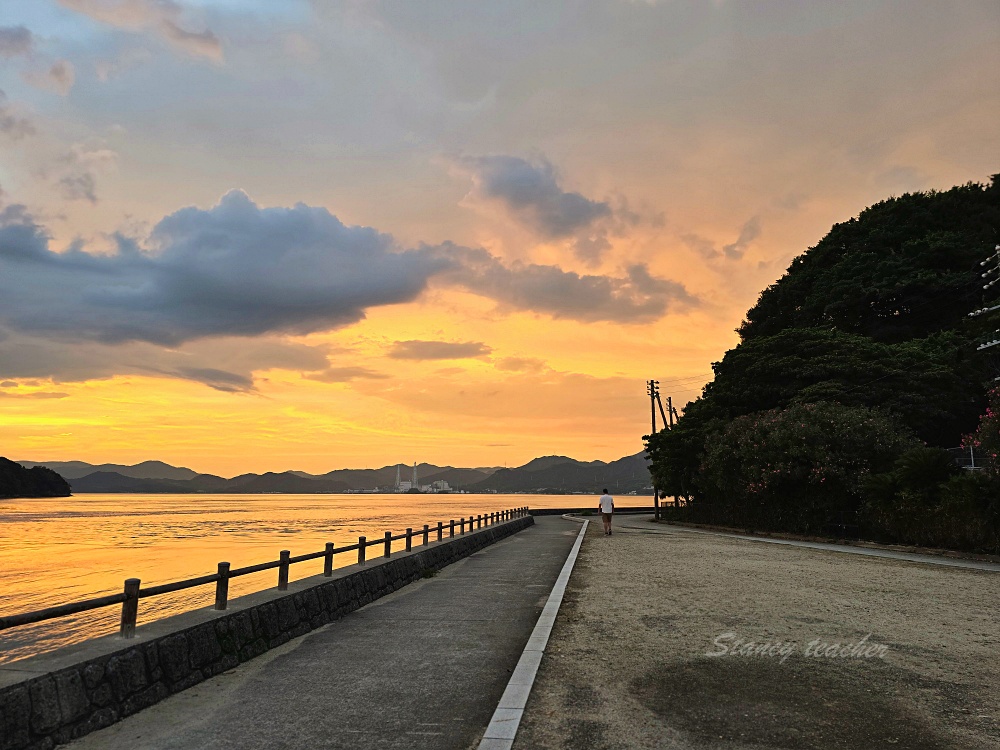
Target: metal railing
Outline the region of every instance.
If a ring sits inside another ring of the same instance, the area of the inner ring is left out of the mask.
[[[288,550],[281,550],[278,560],[232,569],[229,562],[220,562],[216,573],[169,583],[142,588],[138,578],[127,578],[122,592],[33,611],[0,617],[0,630],[7,629],[80,613],[118,604],[122,605],[119,635],[126,639],[134,637],[140,599],[216,583],[215,610],[227,610],[229,581],[234,578],[273,569],[278,569],[277,590],[287,590],[290,565],[320,558],[324,559],[324,577],[332,577],[335,555],[357,551],[357,564],[365,564],[367,547],[382,545],[384,559],[392,555],[392,542],[405,540],[405,551],[411,551],[415,536],[425,546],[430,544],[430,534],[436,534],[436,541],[456,536],[456,525],[460,535],[528,515],[527,506],[453,520],[446,523],[438,521],[435,528],[425,523],[420,531],[408,527],[404,533],[394,535],[388,530],[381,539],[368,540],[365,536],[359,536],[357,543],[340,547],[328,542],[322,551],[292,556]]]

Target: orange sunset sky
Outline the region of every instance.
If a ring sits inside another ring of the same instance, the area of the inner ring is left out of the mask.
[[[3,0],[0,17],[0,454],[15,459],[132,463],[153,458],[221,475],[294,469],[314,472],[417,461],[460,466],[516,465],[545,453],[608,461],[640,451],[650,416],[643,380],[654,376],[679,407],[697,396],[757,294],[832,226],[887,196],[989,179],[1000,151],[1000,6],[993,0],[818,1],[632,0],[437,2],[207,0]]]

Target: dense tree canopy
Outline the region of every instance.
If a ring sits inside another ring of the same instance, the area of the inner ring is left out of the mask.
[[[878,203],[862,212],[857,218],[836,225],[816,246],[794,260],[782,279],[765,289],[738,330],[744,342],[792,328],[825,328],[860,334],[881,341],[895,342],[924,337],[938,331],[958,329],[979,297],[979,263],[1000,238],[1000,174],[987,186],[972,183],[943,192],[909,194]]]
[[[764,291],[738,330],[742,341],[713,366],[715,377],[699,398],[686,407],[677,427],[646,439],[654,481],[661,493],[689,496],[695,503],[725,505],[729,520],[769,518],[775,528],[815,528],[824,511],[833,509],[808,482],[783,478],[768,495],[752,490],[778,461],[759,452],[765,447],[773,454],[785,450],[802,463],[836,455],[837,466],[859,466],[867,460],[859,443],[836,425],[872,425],[869,410],[876,409],[880,435],[894,434],[882,462],[896,460],[917,439],[927,446],[954,447],[975,430],[987,408],[986,385],[993,373],[975,345],[993,321],[969,320],[968,313],[984,301],[980,265],[1000,238],[1000,174],[988,185],[969,184],[946,191],[903,195],[868,208],[855,219],[835,226],[818,244],[794,260],[784,276]],[[957,479],[936,483],[968,498],[990,489],[982,481]],[[907,505],[902,501],[877,512],[879,529],[895,528],[888,519]],[[968,501],[964,507],[977,507],[982,528],[992,528],[994,508]],[[825,432],[809,421],[833,414],[839,408],[838,417],[827,419]],[[777,431],[768,437],[754,433],[767,423]],[[989,533],[961,538],[981,546]],[[852,512],[859,509],[858,485],[854,483]],[[802,452],[795,446],[796,439],[814,442]],[[759,504],[774,505],[767,513]]]
[[[67,496],[71,494],[69,484],[57,473],[45,467],[39,466],[28,469],[8,459],[0,457],[0,498],[39,497],[56,497]]]

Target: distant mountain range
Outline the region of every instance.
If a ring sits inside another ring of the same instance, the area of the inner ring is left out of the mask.
[[[413,467],[394,464],[375,469],[340,469],[319,475],[298,471],[242,475],[228,479],[220,476],[197,473],[185,467],[175,467],[159,461],[147,461],[132,466],[113,464],[95,465],[77,461],[61,462],[18,461],[25,467],[46,466],[68,479],[74,493],[338,493],[353,490],[370,490],[394,487],[398,465],[402,479],[409,479]],[[443,479],[453,488],[476,492],[529,492],[542,493],[597,492],[605,486],[614,493],[641,492],[651,486],[651,480],[643,452],[608,463],[601,461],[584,462],[563,456],[544,456],[512,469],[491,467],[465,468],[417,464],[419,484],[429,484]]]

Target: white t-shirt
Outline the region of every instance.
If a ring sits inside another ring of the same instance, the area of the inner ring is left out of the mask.
[[[613,512],[613,497],[607,494],[605,494],[600,497],[600,507],[602,513],[609,513],[609,514]]]

